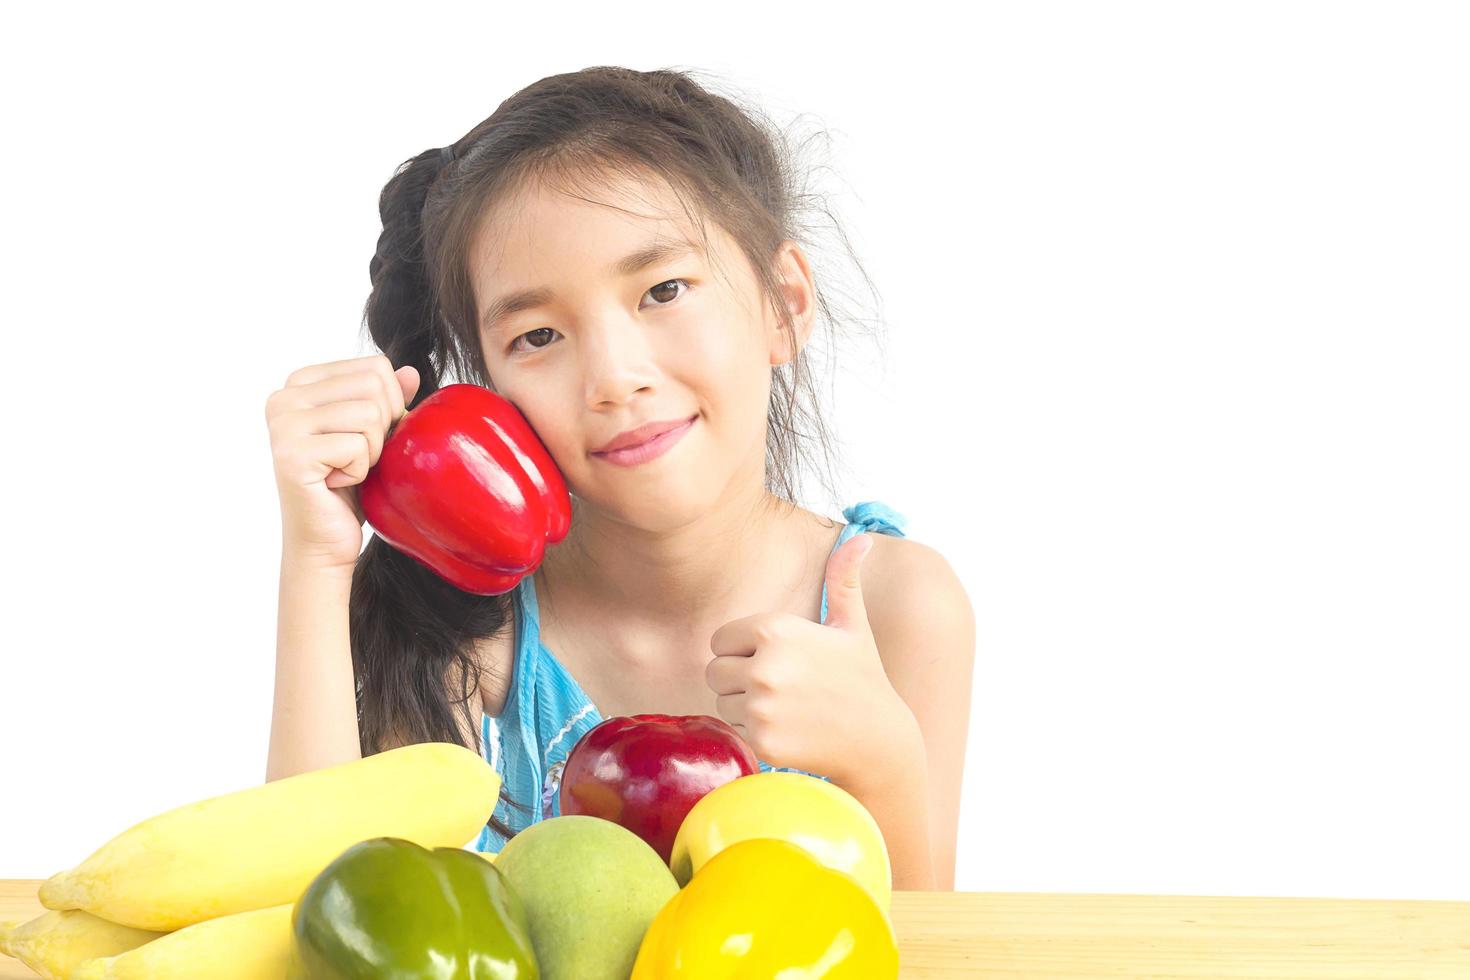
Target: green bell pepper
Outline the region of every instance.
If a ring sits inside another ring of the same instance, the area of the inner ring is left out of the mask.
[[[379,837],[357,843],[338,856],[310,884],[295,903],[292,915],[293,939],[288,980],[540,980],[524,905],[497,868],[483,857],[460,848],[438,847],[430,850],[402,838]]]

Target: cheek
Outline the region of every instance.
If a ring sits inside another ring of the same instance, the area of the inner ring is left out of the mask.
[[[552,407],[546,403],[544,396],[534,404],[530,403],[513,389],[509,391],[501,390],[496,391],[514,406],[526,420],[560,469],[565,469],[577,454],[575,447],[579,438],[567,419],[558,417],[548,410]]]
[[[702,321],[697,329],[686,331],[664,352],[671,375],[686,378],[688,384],[708,393],[712,400],[728,401],[739,397],[753,385],[759,385],[763,374],[768,375],[768,358],[744,320],[712,317]]]
[[[582,448],[582,435],[563,419],[545,421],[540,427],[532,423],[534,428],[556,463],[564,471],[579,464],[583,455]]]

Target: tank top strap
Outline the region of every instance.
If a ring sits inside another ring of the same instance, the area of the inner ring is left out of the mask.
[[[534,696],[538,711],[535,723],[530,728],[541,748],[541,769],[550,768],[557,748],[561,745],[563,755],[584,731],[603,719],[594,703],[552,650],[541,639],[538,601],[532,577],[528,575],[518,584],[517,595],[521,605],[522,638],[520,650],[527,653],[524,672],[516,670],[516,681],[527,693],[528,698]]]
[[[848,540],[855,535],[867,532],[882,533],[900,537],[906,537],[907,518],[885,503],[876,500],[856,503],[842,511],[847,522],[828,556],[834,553]],[[828,609],[827,587],[824,581],[822,593],[819,623],[826,623]]]
[[[512,692],[504,713],[517,731],[502,745],[507,789],[514,798],[540,812],[533,820],[560,814],[558,791],[562,761],[583,733],[603,720],[599,710],[553,652],[541,640],[538,599],[532,574],[521,579],[513,593],[516,630],[516,659],[512,673]],[[516,813],[510,822],[518,828],[523,817]]]
[[[542,670],[539,613],[532,575],[527,575],[521,579],[514,590],[515,656],[512,673],[511,696],[515,700],[513,720],[519,727],[519,739],[522,746],[532,747],[539,744],[536,721],[536,680]],[[535,770],[529,775],[530,781],[539,787],[541,775],[538,754],[529,751],[527,760]]]
[[[501,775],[505,789],[517,803],[530,808],[530,813],[511,808],[502,801],[496,804],[495,815],[517,831],[538,820],[546,765],[542,747],[550,738],[542,736],[548,727],[562,724],[561,712],[566,706],[566,683],[558,683],[556,665],[545,662],[540,639],[539,611],[532,576],[526,575],[511,592],[514,641],[512,673],[505,703],[499,718],[486,720],[482,727],[486,757]],[[481,850],[497,850],[506,841],[486,827],[475,847]]]

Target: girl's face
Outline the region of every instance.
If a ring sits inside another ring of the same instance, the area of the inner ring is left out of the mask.
[[[574,495],[620,520],[650,530],[680,527],[730,493],[763,489],[767,416],[772,366],[789,360],[788,341],[759,293],[753,273],[737,244],[718,226],[707,222],[713,257],[702,254],[695,231],[667,185],[624,182],[597,195],[604,204],[582,200],[534,183],[489,215],[472,245],[470,263],[486,369],[495,391],[516,405],[542,439]],[[629,466],[618,465],[595,452],[623,433],[651,422],[691,422],[680,438],[656,458]],[[653,245],[673,246],[666,254],[639,256]]]

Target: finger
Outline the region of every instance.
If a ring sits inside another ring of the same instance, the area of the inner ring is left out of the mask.
[[[413,400],[422,382],[422,378],[415,367],[411,365],[403,365],[393,372],[395,379],[396,400],[397,413],[394,420],[406,413],[406,405]]]
[[[277,421],[296,440],[309,436],[336,433],[359,433],[367,440],[369,449],[366,461],[369,467],[377,464],[385,439],[385,430],[382,418],[382,403],[371,400],[355,400],[335,402],[314,408],[307,409]]]
[[[353,358],[305,366],[294,371],[287,377],[284,387],[301,386],[309,385],[327,378],[345,374],[356,374],[383,371],[385,377],[392,372],[392,365],[386,355],[375,354]]]
[[[716,696],[716,711],[721,718],[733,727],[745,729],[747,722],[745,709],[746,695],[742,694],[722,694]]]
[[[750,666],[755,658],[744,656],[713,656],[706,666],[705,673],[707,686],[717,694],[732,694],[745,693],[748,689],[746,685]]]
[[[313,410],[313,428],[308,431],[312,434],[322,434],[334,432],[359,432],[366,438],[369,448],[367,463],[369,467],[376,465],[381,455],[387,433],[381,419],[381,403],[376,401],[359,400],[336,403]]]
[[[371,366],[381,385],[382,399],[386,415],[385,428],[389,427],[405,413],[404,402],[404,395],[398,375],[386,357],[373,359]]]
[[[268,418],[321,407],[338,402],[365,400],[378,404],[379,423],[386,432],[393,420],[386,383],[375,371],[364,371],[350,374],[334,375],[306,385],[291,386],[275,392],[268,401]]]
[[[278,468],[281,478],[294,484],[304,486],[325,480],[339,470],[341,474],[328,485],[332,488],[360,483],[367,473],[368,445],[362,432],[348,433],[331,433],[305,436],[298,444],[292,459],[284,460]]]
[[[759,613],[734,620],[717,629],[710,639],[711,650],[716,656],[751,655],[764,643],[775,639],[781,626],[779,621],[783,618],[782,614]]]
[[[380,354],[302,368],[290,375],[283,389],[273,395],[273,399],[282,399],[295,406],[323,404],[330,401],[358,398],[371,398],[381,402],[383,409],[383,423],[385,430],[406,412],[406,400],[416,393],[419,382],[417,370],[408,365],[400,369],[411,390],[405,394],[405,385],[387,357]]]
[[[394,369],[388,358],[384,357],[373,361],[372,365],[374,372],[381,380],[385,406],[388,414],[388,424],[390,425],[405,413],[405,398],[399,372],[404,368]]]
[[[859,629],[865,627],[868,621],[861,586],[861,566],[873,547],[873,537],[869,532],[863,532],[853,536],[829,557],[825,574],[827,593],[827,615],[823,624],[841,629]]]

